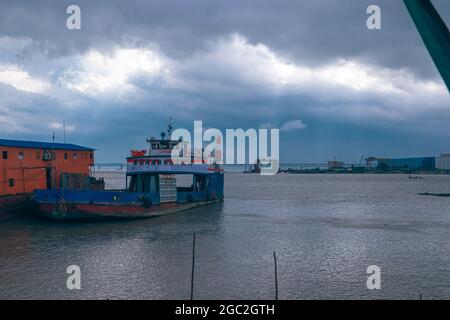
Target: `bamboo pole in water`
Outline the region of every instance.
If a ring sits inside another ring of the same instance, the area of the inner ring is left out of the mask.
[[[278,285],[277,268],[277,260],[275,250],[273,253],[274,261],[275,271],[274,269],[275,273],[275,300],[278,300]]]
[[[193,237],[193,243],[192,260],[192,265],[191,282],[191,294],[190,299],[193,300],[193,295],[194,283],[194,279],[195,261],[195,249],[196,235],[194,232]]]

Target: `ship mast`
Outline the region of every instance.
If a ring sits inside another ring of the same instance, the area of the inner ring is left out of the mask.
[[[168,140],[171,140],[171,136],[173,128],[173,121],[172,117],[169,116],[168,123]]]

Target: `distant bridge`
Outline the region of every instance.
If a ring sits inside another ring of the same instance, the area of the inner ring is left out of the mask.
[[[281,169],[300,169],[323,168],[328,168],[331,166],[327,161],[326,163],[320,162],[309,162],[307,163],[281,163],[280,166]],[[126,170],[126,163],[95,163],[94,168],[96,170]],[[334,169],[344,168],[361,167],[372,167],[365,162],[363,163],[343,163]],[[224,167],[225,169],[236,170],[243,170],[247,167],[252,166],[252,164],[225,164]]]

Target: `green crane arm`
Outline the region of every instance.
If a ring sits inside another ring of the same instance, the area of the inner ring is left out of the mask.
[[[450,93],[450,32],[446,25],[432,4],[430,0],[403,0],[417,28],[426,47],[442,77]]]

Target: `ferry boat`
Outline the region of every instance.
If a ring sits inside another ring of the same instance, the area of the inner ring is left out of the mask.
[[[147,140],[149,146],[149,150],[131,150],[131,156],[127,158],[126,183],[126,190],[76,190],[63,188],[44,190],[35,190],[32,199],[36,206],[38,212],[46,217],[56,220],[77,220],[115,218],[147,218],[181,211],[222,201],[224,197],[224,175],[223,168],[218,164],[209,165],[205,163],[179,164],[174,164],[171,159],[172,149],[180,142],[170,140],[171,127],[169,123],[168,139],[165,138],[165,133],[161,133],[161,139],[152,138]],[[184,178],[185,186],[178,183]]]

